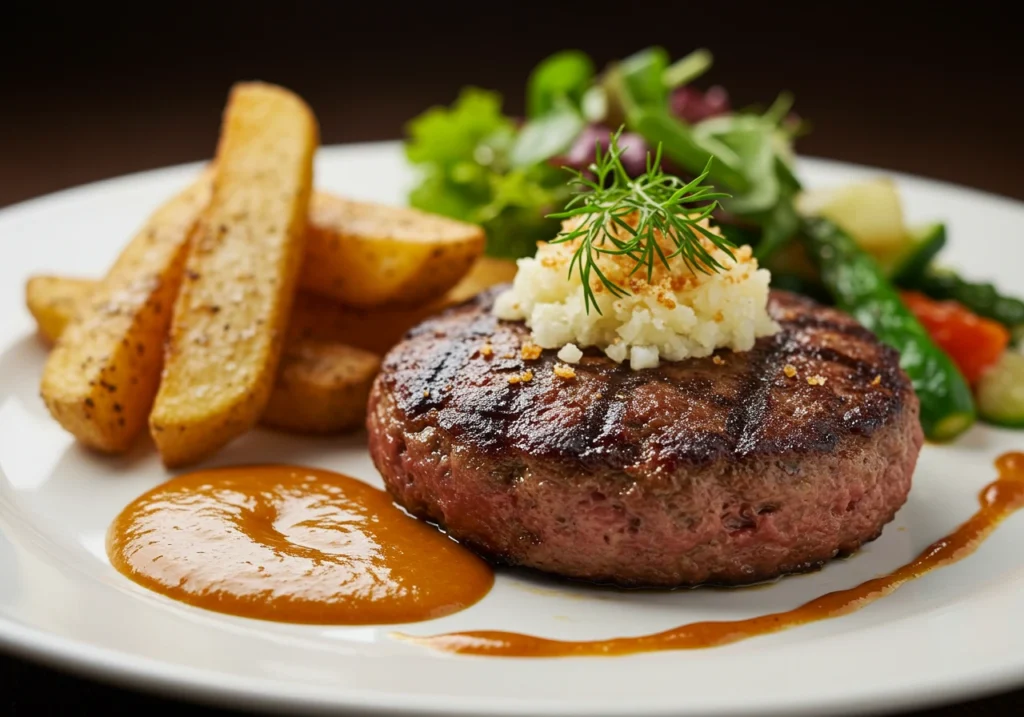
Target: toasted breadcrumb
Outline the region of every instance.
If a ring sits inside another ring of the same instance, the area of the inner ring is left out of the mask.
[[[512,352],[508,352],[504,354],[503,353],[502,358],[509,359],[515,358],[516,354]]]
[[[559,363],[554,366],[553,371],[556,376],[563,379],[568,380],[575,378],[576,374],[575,370],[570,366],[560,363]]]
[[[430,391],[428,390],[424,390],[422,395],[423,395],[424,398],[429,398],[430,396]]]
[[[783,372],[788,378],[792,378],[796,376],[797,372],[796,368],[792,364],[788,364],[783,367]]]
[[[825,377],[817,375],[807,377],[807,382],[809,385],[816,386],[824,385],[826,381]]]
[[[515,374],[508,377],[508,383],[513,384],[525,383],[531,381],[533,377],[533,371],[527,370],[519,374]]]
[[[876,386],[880,385],[882,378],[880,375],[876,375],[876,377],[872,380],[871,385]]]
[[[480,347],[479,352],[482,357],[489,357],[493,355],[493,348],[490,343],[486,343]]]
[[[525,360],[535,360],[541,356],[542,352],[542,348],[538,345],[531,342],[526,342],[521,348],[520,355]]]
[[[716,365],[723,365],[726,363],[724,359],[721,356],[715,355],[712,358],[713,363]]]

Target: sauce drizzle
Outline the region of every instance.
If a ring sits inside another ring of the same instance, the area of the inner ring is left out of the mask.
[[[1024,453],[1012,452],[997,458],[998,479],[984,488],[979,495],[980,509],[953,533],[929,546],[915,560],[887,575],[870,580],[854,588],[829,593],[792,610],[742,620],[693,623],[650,635],[577,642],[548,639],[518,633],[498,631],[473,631],[423,637],[400,635],[403,639],[443,651],[488,656],[524,657],[603,656],[656,651],[715,647],[817,621],[852,613],[893,592],[905,583],[935,569],[957,562],[972,553],[1005,517],[1024,506]]]
[[[438,618],[468,607],[486,595],[493,583],[493,572],[485,562],[426,523],[410,517],[397,508],[385,492],[352,478],[325,470],[273,465],[221,468],[179,476],[151,490],[128,505],[111,526],[107,538],[107,552],[115,568],[144,587],[191,605],[233,615],[283,622],[321,624],[394,624]]]

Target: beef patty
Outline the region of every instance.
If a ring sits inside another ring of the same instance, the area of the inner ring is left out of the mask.
[[[499,321],[489,311],[499,287],[417,326],[387,355],[369,400],[368,425],[372,458],[393,497],[414,515],[437,523],[455,538],[497,563],[527,566],[570,577],[623,585],[668,586],[747,583],[814,568],[877,537],[906,499],[922,440],[917,399],[894,351],[845,314],[789,293],[773,292],[769,309],[783,329],[746,352],[670,363],[638,372],[589,350],[569,378],[557,374],[554,350],[528,361],[520,350],[531,334],[522,323]]]

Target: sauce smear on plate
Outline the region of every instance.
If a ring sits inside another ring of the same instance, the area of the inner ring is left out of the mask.
[[[853,612],[893,592],[905,583],[933,570],[956,562],[972,553],[1005,517],[1024,506],[1024,453],[1012,452],[1002,456],[995,462],[1000,477],[983,489],[979,495],[980,509],[953,533],[935,542],[910,563],[887,575],[870,580],[854,588],[829,593],[792,610],[743,620],[693,623],[650,635],[578,642],[547,639],[518,633],[498,631],[474,631],[423,637],[403,635],[405,639],[440,650],[466,654],[519,657],[600,656],[656,651],[714,647]]]
[[[481,599],[493,585],[493,572],[485,562],[426,523],[411,518],[396,507],[385,492],[352,478],[325,470],[274,465],[221,468],[179,476],[159,486],[129,504],[110,527],[106,546],[112,564],[123,574],[146,588],[195,606],[239,616],[292,623],[327,624],[395,624],[437,618],[462,610]]]

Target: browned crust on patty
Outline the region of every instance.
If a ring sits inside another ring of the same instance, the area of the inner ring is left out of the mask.
[[[524,360],[521,350],[530,333],[523,323],[497,320],[489,311],[500,286],[413,329],[386,358],[378,381],[410,423],[410,431],[428,422],[451,435],[452,441],[494,456],[520,452],[580,470],[652,471],[706,465],[728,459],[783,456],[789,461],[802,454],[833,451],[848,436],[869,436],[900,413],[908,399],[914,400],[910,382],[898,365],[898,354],[845,314],[785,292],[772,292],[769,310],[783,328],[776,335],[760,339],[750,352],[719,351],[714,357],[662,363],[658,368],[633,371],[590,349],[574,368],[576,377],[568,380],[555,374],[556,351],[546,350],[536,360]],[[509,378],[530,372],[530,380],[510,383]]]

